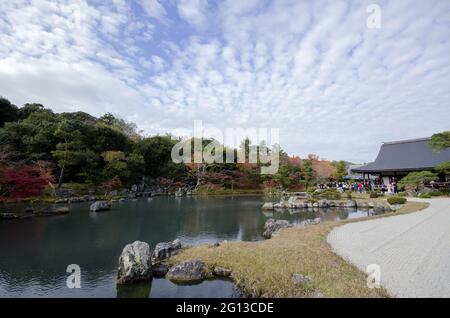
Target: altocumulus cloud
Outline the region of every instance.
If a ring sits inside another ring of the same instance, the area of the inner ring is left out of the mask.
[[[35,101],[59,111],[83,110],[97,115],[112,112],[137,123],[148,134],[169,132],[176,128],[191,128],[194,120],[202,120],[208,125],[219,127],[280,127],[282,147],[290,153],[304,156],[311,152],[330,159],[345,159],[358,162],[373,160],[381,141],[419,137],[450,128],[450,1],[351,1],[232,1],[176,1],[140,0],[133,1],[1,0],[0,8],[0,93],[18,104]],[[377,3],[381,9],[381,29],[367,29],[367,5]]]

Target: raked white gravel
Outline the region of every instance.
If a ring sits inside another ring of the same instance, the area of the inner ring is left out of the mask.
[[[392,297],[450,297],[450,198],[434,198],[429,200],[407,199],[423,202],[429,202],[430,206],[425,210],[409,214],[395,216],[347,224],[333,229],[327,237],[329,243],[337,254],[354,264],[364,272],[368,264],[376,264],[380,266],[381,272],[381,284]]]

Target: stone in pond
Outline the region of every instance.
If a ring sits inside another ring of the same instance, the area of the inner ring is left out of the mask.
[[[90,207],[90,211],[95,212],[103,211],[107,211],[110,209],[110,205],[105,201],[95,201]]]
[[[171,267],[166,276],[167,278],[173,282],[181,284],[186,284],[199,282],[203,280],[212,276],[212,274],[206,264],[198,260],[188,260],[179,263],[172,267]]]
[[[138,281],[147,280],[152,278],[152,272],[151,257],[150,248],[148,244],[140,241],[136,241],[131,244],[125,246],[119,259],[119,264],[117,282],[119,284],[125,284],[132,283]]]
[[[176,254],[176,252],[182,248],[181,240],[177,239],[172,242],[163,242],[156,244],[155,248],[152,255],[152,262],[155,263],[159,262],[170,257],[175,254]]]

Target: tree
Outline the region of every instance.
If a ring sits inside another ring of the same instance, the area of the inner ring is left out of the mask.
[[[302,162],[303,166],[302,169],[303,175],[303,179],[308,183],[310,183],[314,178],[314,172],[311,160],[307,159],[304,159]]]
[[[435,134],[433,135],[432,136],[429,142],[429,146],[433,149],[437,151],[446,150],[444,149],[450,148],[450,131],[443,131],[445,132]]]
[[[119,188],[122,187],[122,183],[118,177],[116,177],[112,179],[104,182],[101,184],[101,188],[105,191],[105,197],[114,190]]]
[[[409,188],[413,187],[417,187],[420,189],[418,190],[423,189],[424,185],[429,182],[438,180],[438,175],[429,171],[421,171],[419,172],[411,172],[399,181],[398,184],[400,187]]]
[[[336,170],[334,174],[334,177],[337,182],[341,182],[344,181],[344,178],[347,174],[347,169],[344,161],[340,160],[342,161],[336,162],[334,162],[333,165],[335,166]]]
[[[124,152],[118,151],[108,151],[101,154],[106,164],[103,170],[103,175],[108,179],[112,179],[117,178],[123,181],[128,182],[132,182],[136,181],[137,177],[144,171],[144,159],[142,155],[135,153],[133,153],[127,156]]]
[[[19,111],[18,107],[14,105],[8,100],[0,96],[0,128],[3,127],[5,122],[13,122],[18,120],[19,118]]]
[[[437,172],[445,174],[445,175],[450,174],[450,161],[445,161],[447,162],[443,162],[435,167],[435,169]]]
[[[289,187],[292,181],[289,174],[290,173],[289,168],[287,165],[284,165],[280,166],[277,173],[273,176],[273,180],[278,184],[280,188],[285,189]]]
[[[52,176],[43,173],[38,165],[34,164],[34,165],[21,164],[19,165],[4,165],[0,166],[0,198],[24,198],[38,196],[43,193],[47,185],[51,182]]]

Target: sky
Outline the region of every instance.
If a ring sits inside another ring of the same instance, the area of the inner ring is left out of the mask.
[[[84,111],[97,116],[110,112],[136,124],[146,135],[172,133],[180,128],[192,129],[195,120],[202,120],[205,127],[230,128],[279,128],[281,147],[291,155],[317,154],[322,158],[362,163],[374,160],[382,142],[430,136],[434,133],[450,129],[450,1],[375,1],[230,0],[226,1],[182,0],[0,0],[0,94],[19,106],[29,102],[41,103],[57,112]]]

